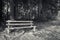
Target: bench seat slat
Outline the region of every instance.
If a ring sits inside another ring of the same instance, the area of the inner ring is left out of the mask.
[[[30,26],[28,27],[13,27],[8,29],[19,29],[28,28],[32,28],[36,26]]]

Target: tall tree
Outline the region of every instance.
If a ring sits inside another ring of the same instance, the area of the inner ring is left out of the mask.
[[[43,0],[42,3],[42,14],[43,18],[44,18],[47,20],[55,19],[57,15],[57,0]],[[43,20],[44,20],[44,19],[43,19]]]
[[[5,25],[5,17],[3,11],[2,13],[3,6],[3,2],[4,1],[0,0],[0,6],[1,4],[0,9],[0,31],[3,31],[4,30],[6,26]]]

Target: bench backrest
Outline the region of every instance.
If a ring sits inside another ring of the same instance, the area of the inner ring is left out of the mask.
[[[14,21],[8,20],[7,22],[6,20],[6,25],[9,26],[15,26],[13,25],[18,26],[28,26],[28,25],[32,26],[33,25],[33,21]]]

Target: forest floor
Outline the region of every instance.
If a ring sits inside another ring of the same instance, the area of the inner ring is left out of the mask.
[[[56,21],[44,22],[43,23],[39,22],[34,23],[37,27],[35,32],[34,32],[31,30],[27,32],[26,32],[21,36],[17,37],[11,40],[60,40],[60,20],[58,20]],[[0,40],[6,40],[6,38],[3,38],[5,37],[1,35],[0,38]]]

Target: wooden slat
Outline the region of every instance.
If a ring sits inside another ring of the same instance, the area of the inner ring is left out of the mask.
[[[28,28],[32,28],[36,26],[29,26],[27,27],[13,27],[8,29],[19,29]]]
[[[8,23],[11,24],[30,24],[30,25],[34,23]],[[8,24],[7,22],[6,24]]]
[[[31,24],[6,24],[7,26],[12,25],[33,25]]]
[[[15,21],[8,20],[8,21],[5,22],[34,22],[32,21]]]

